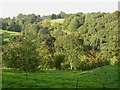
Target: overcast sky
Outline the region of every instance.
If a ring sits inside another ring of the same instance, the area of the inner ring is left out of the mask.
[[[11,17],[16,16],[20,13],[27,14],[35,13],[36,15],[40,14],[41,15],[46,15],[54,13],[57,14],[61,11],[63,11],[67,13],[85,12],[99,12],[97,11],[104,12],[115,12],[113,11],[118,10],[118,1],[120,0],[0,0],[0,17]]]

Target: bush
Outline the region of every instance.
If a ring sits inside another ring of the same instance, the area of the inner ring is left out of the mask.
[[[114,57],[110,59],[110,63],[111,65],[115,65],[118,64],[118,60],[116,56],[114,56]]]
[[[84,70],[82,71],[86,70],[89,70],[90,69],[89,62],[85,61],[80,61],[80,59],[77,63],[76,68],[76,70]]]
[[[65,56],[62,54],[58,54],[57,56],[56,54],[54,58],[55,62],[54,60],[54,65],[56,68],[57,69],[61,70],[59,69],[61,69],[61,64],[64,60]]]
[[[64,70],[69,70],[70,68],[70,66],[68,62],[63,62],[65,63],[61,63],[61,69]]]
[[[11,41],[7,47],[8,48],[4,48],[3,53],[3,61],[6,66],[11,68],[23,70],[27,72],[33,72],[37,70],[39,65],[40,65],[40,58],[38,52],[35,50],[37,49],[35,43],[31,41],[33,40],[28,39],[24,40],[26,39],[22,40],[20,41],[22,42],[15,42]],[[32,46],[29,46],[30,45]]]

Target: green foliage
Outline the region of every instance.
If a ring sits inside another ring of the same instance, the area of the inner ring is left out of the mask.
[[[10,31],[14,31],[19,32],[21,31],[21,26],[18,25],[15,21],[11,21],[9,24],[8,30]]]
[[[76,70],[86,70],[90,69],[89,64],[88,57],[85,55],[79,55],[78,59],[76,63]]]
[[[5,30],[13,31],[17,32],[21,32],[27,24],[32,24],[41,22],[42,19],[41,19],[40,15],[30,14],[26,15],[24,14],[20,14],[16,17],[10,18],[5,18],[3,19],[2,17],[2,29]]]
[[[118,27],[118,16],[119,12],[115,11],[117,12],[109,13],[94,12],[92,13],[85,13],[67,14],[61,11],[58,15],[54,14],[46,16],[42,16],[33,14],[23,15],[25,14],[20,14],[16,17],[12,18],[2,18],[2,21],[3,29],[5,29],[13,31],[21,31],[20,34],[22,34],[24,37],[21,36],[20,38],[15,35],[12,35],[8,33],[3,33],[3,42],[6,46],[6,48],[10,49],[10,53],[14,54],[12,58],[17,58],[17,54],[14,50],[13,48],[16,50],[23,50],[28,56],[39,57],[41,62],[42,63],[38,66],[41,68],[46,69],[51,69],[55,68],[60,69],[81,70],[86,70],[95,68],[110,64],[114,64],[118,62],[117,61],[119,54],[119,49],[118,34],[119,36]],[[12,43],[8,41],[9,42],[6,42],[6,38],[10,38],[11,36]],[[15,47],[11,47],[12,44],[17,45],[19,46]],[[35,56],[33,55],[29,54],[29,52],[34,53],[35,53]],[[26,48],[30,49],[28,53]],[[26,55],[24,58],[26,61]],[[24,38],[27,36],[27,39]],[[26,63],[28,63],[27,60]],[[25,42],[24,44],[22,43]]]
[[[13,41],[10,41],[10,44],[5,46],[4,48],[3,55],[3,61],[6,66],[11,68],[23,70],[27,72],[31,72],[36,71],[39,65],[40,65],[39,61],[40,63],[40,59],[38,54],[36,50],[36,48],[37,48],[34,40],[32,36],[30,35],[26,35],[22,34],[22,35],[14,39],[14,43]],[[28,46],[31,45],[30,47]]]
[[[1,37],[0,37],[2,41],[2,43],[0,44],[4,45],[10,42],[9,40],[10,40],[20,35],[20,33],[16,32],[9,31],[5,30],[0,30],[0,33]]]
[[[71,21],[68,28],[70,31],[75,31],[78,27],[79,29],[80,24],[79,26],[79,20],[78,22],[79,18],[75,17],[71,20]]]
[[[101,54],[94,51],[96,50],[92,49],[90,50],[89,59],[88,59],[90,63],[90,68],[94,68],[102,66],[109,64],[109,62],[105,60],[103,60]]]
[[[57,16],[59,18],[60,18],[64,19],[67,15],[65,12],[61,11]]]
[[[58,15],[56,14],[54,14],[46,16],[46,18],[51,20],[56,19],[63,19],[67,17],[67,14],[65,12],[61,11]]]
[[[84,24],[84,17],[82,13],[77,13],[79,14],[72,15],[67,18],[63,24],[63,28],[68,30],[71,31],[77,31],[78,28]]]
[[[65,60],[65,56],[62,54],[55,54],[54,58],[55,62],[54,60],[54,66],[57,67],[55,68],[60,70],[61,68],[61,63]]]
[[[42,28],[44,29],[48,29],[51,25],[51,24],[50,20],[46,19],[47,20],[43,20],[41,23]]]
[[[118,80],[117,67],[119,55],[120,48],[119,47],[119,39],[118,37],[120,34],[118,31],[119,26],[118,21],[120,12],[118,11],[111,13],[103,13],[99,12],[87,13],[66,14],[65,12],[61,12],[57,15],[58,14],[47,15],[49,16],[43,16],[32,14],[24,15],[26,14],[19,14],[17,17],[0,19],[0,23],[2,23],[2,30],[0,30],[0,37],[2,43],[0,47],[3,61],[2,64],[3,68],[3,87],[8,88],[21,87],[19,88],[26,87],[40,87],[61,88],[65,87],[74,88],[78,87],[83,88],[91,88],[95,87],[99,88],[118,87]],[[29,75],[26,80],[25,76],[29,71]],[[92,68],[94,70],[88,70]],[[30,73],[37,71],[36,73]],[[14,70],[14,72],[10,70]],[[1,62],[0,65],[1,68]]]
[[[52,68],[53,66],[53,62],[54,50],[55,52],[54,48],[54,44],[55,38],[50,35],[49,33],[45,33],[40,31],[38,34],[37,41],[38,47],[37,51],[38,49],[39,54],[41,57],[43,61],[42,60],[43,64],[42,67],[45,69]]]
[[[113,65],[118,64],[118,59],[115,55],[114,57],[110,59],[110,64]]]
[[[74,62],[75,64],[77,57],[78,59],[78,54],[82,53],[80,54],[82,54],[83,43],[82,39],[79,39],[79,37],[72,35],[65,35],[59,38],[60,37],[58,37],[55,42],[55,46],[57,49],[58,50],[61,52],[64,52],[67,59],[69,63],[71,71],[74,67],[75,70],[75,67]]]

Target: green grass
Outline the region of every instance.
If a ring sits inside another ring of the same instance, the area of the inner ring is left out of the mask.
[[[24,72],[16,71],[14,72],[10,69],[3,69],[3,74],[2,72],[3,77],[1,78],[3,78],[2,82],[3,88],[75,88],[76,86],[76,82],[78,78],[78,88],[103,88],[103,86],[107,88],[117,88],[118,86],[118,70],[117,65],[115,66],[106,66],[87,71],[60,71],[50,70],[46,70],[42,72],[33,73],[29,73],[28,77],[28,81]]]
[[[20,34],[19,32],[16,32],[4,30],[0,30],[0,37],[1,37],[6,41],[7,41],[12,38]]]
[[[64,19],[54,19],[52,20],[51,21],[51,25],[53,25],[55,23],[63,23]]]

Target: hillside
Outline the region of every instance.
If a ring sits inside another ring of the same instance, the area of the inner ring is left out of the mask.
[[[4,30],[0,30],[0,34],[5,41],[7,41],[12,38],[20,34],[19,32],[16,32]]]
[[[33,14],[23,15],[25,14],[20,14],[13,18],[6,18],[2,19],[2,26],[1,35],[3,35],[3,44],[1,47],[3,52],[0,53],[2,56],[2,66],[6,69],[3,69],[3,87],[15,87],[13,88],[20,87],[36,87],[40,88],[41,87],[46,88],[44,87],[57,88],[83,87],[87,87],[91,88],[93,87],[104,88],[102,87],[108,88],[117,87],[118,81],[118,75],[117,70],[119,51],[120,51],[118,37],[119,33],[118,32],[118,19],[119,11],[116,11],[112,13],[97,12],[85,13],[80,12],[71,14],[67,14],[62,12],[62,14],[54,14],[46,16],[42,16]],[[10,42],[5,42],[10,39]],[[15,32],[9,32],[11,31],[17,31]],[[12,39],[13,37],[17,38]],[[18,37],[15,36],[19,35]]]

